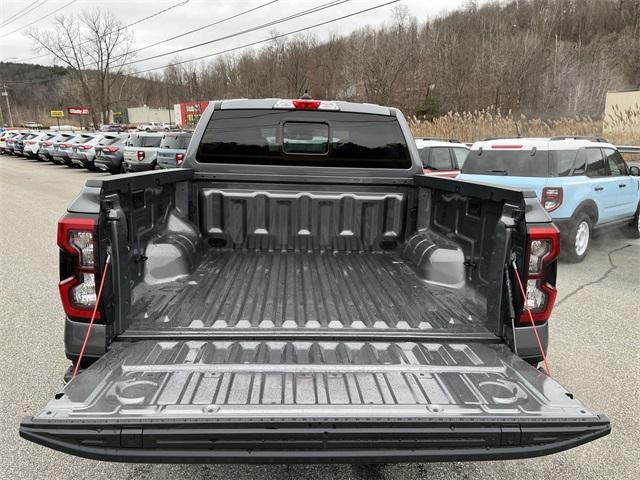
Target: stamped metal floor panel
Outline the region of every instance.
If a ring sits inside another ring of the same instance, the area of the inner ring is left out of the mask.
[[[52,401],[38,419],[83,419],[100,417],[124,421],[135,418],[205,418],[215,420],[273,417],[284,418],[329,417],[333,418],[428,417],[493,417],[536,418],[542,415],[546,417],[586,417],[591,415],[580,402],[571,398],[559,384],[516,357],[503,345],[476,344],[357,342],[306,342],[145,341],[132,343],[116,343],[110,352],[68,385],[60,398]]]
[[[610,430],[608,418],[593,414],[560,385],[514,355],[503,345],[463,343],[264,341],[147,341],[114,343],[109,352],[71,381],[37,416],[22,419],[20,436],[40,444],[93,459],[144,462],[364,462],[469,460],[528,457],[565,450],[607,434]]]
[[[227,251],[210,254],[189,278],[150,288],[133,305],[131,330],[147,330],[258,329],[298,329],[307,333],[312,330],[391,331],[463,331],[467,333],[484,332],[485,306],[474,299],[473,292],[444,288],[423,282],[409,266],[394,254],[312,252]]]

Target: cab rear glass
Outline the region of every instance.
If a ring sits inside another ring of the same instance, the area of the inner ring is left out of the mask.
[[[317,111],[262,110],[225,110],[215,111],[207,126],[197,151],[196,160],[201,163],[336,167],[409,169],[411,165],[408,147],[397,119],[392,116],[356,113]]]

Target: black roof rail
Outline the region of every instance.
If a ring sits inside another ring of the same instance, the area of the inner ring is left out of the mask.
[[[602,137],[588,136],[576,136],[569,135],[565,136],[555,136],[550,138],[549,141],[557,141],[570,139],[581,140],[587,140],[599,143],[609,143],[608,140]]]
[[[414,137],[416,141],[417,140],[438,141],[453,143],[463,143],[457,139],[451,138],[431,137]]]

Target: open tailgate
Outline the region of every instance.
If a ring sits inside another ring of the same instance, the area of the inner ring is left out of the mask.
[[[113,344],[110,351],[68,384],[37,416],[23,419],[19,434],[28,440],[75,455],[102,460],[144,462],[371,462],[473,460],[531,457],[568,449],[610,433],[609,419],[591,412],[556,382],[523,361],[502,344],[474,343],[355,342],[325,341],[146,341]]]

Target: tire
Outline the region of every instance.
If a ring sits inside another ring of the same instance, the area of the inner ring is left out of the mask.
[[[571,263],[578,263],[584,260],[588,254],[593,234],[592,220],[586,213],[580,213],[575,218],[575,220],[565,239],[565,244],[562,249],[565,260]]]
[[[628,228],[629,234],[631,238],[640,238],[640,203],[637,209],[632,222],[629,226]]]

